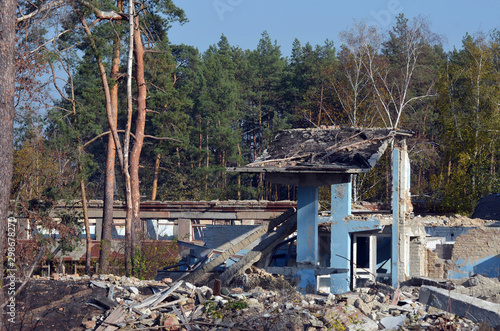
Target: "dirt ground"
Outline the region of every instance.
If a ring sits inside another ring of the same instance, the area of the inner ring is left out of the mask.
[[[82,325],[83,320],[87,320],[92,316],[101,313],[98,309],[86,304],[91,297],[106,295],[106,290],[98,287],[90,288],[88,280],[82,281],[30,280],[20,295],[16,298],[16,305],[14,323],[7,320],[5,324],[8,331],[13,331],[38,330],[42,331],[79,330],[85,330]]]

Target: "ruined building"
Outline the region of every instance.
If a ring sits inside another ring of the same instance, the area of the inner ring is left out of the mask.
[[[493,222],[462,218],[413,217],[410,196],[410,164],[405,139],[411,134],[406,131],[386,129],[329,128],[325,129],[299,129],[283,131],[275,139],[272,145],[256,160],[245,167],[231,170],[242,172],[264,173],[266,181],[298,186],[296,265],[265,268],[271,272],[299,278],[298,289],[305,293],[312,293],[319,290],[334,293],[343,293],[362,285],[367,281],[376,281],[395,286],[413,277],[462,278],[477,273],[496,278],[500,273],[500,246],[495,239],[500,233]],[[386,150],[392,153],[392,210],[388,213],[351,211],[351,175],[369,172]],[[331,185],[331,213],[326,216],[318,216],[318,186]]]
[[[368,281],[375,281],[395,286],[413,277],[426,277],[446,279],[467,277],[476,273],[491,277],[500,276],[500,245],[496,239],[500,234],[496,213],[488,209],[482,217],[487,218],[492,215],[492,220],[470,219],[463,217],[436,217],[413,215],[410,199],[410,164],[405,139],[411,134],[407,131],[386,129],[325,128],[287,130],[280,133],[269,148],[255,161],[243,167],[232,168],[227,171],[262,174],[267,182],[298,186],[298,202],[280,201],[145,202],[141,203],[142,239],[148,241],[178,239],[180,252],[185,259],[182,263],[159,271],[157,277],[181,278],[193,282],[201,282],[206,274],[215,273],[223,282],[228,283],[254,263],[274,274],[281,274],[296,280],[298,289],[304,293],[324,292],[343,293],[364,285]],[[370,172],[384,152],[392,154],[392,207],[386,211],[352,210],[351,185],[352,175]],[[92,254],[95,259],[99,251],[102,214],[102,202],[92,201],[89,208],[91,221]],[[115,208],[112,245],[119,255],[120,240],[124,235],[124,206],[117,204]],[[318,194],[320,186],[331,186],[331,211],[318,213]],[[82,261],[85,250],[83,246],[64,257],[68,260]]]

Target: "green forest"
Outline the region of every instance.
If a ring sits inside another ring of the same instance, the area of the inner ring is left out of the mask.
[[[355,20],[351,27],[339,32],[341,44],[326,41],[319,46],[295,39],[290,57],[283,55],[277,42],[264,30],[254,50],[235,47],[223,34],[217,43],[202,51],[190,45],[173,45],[168,40],[169,26],[186,22],[185,12],[171,1],[145,0],[136,4],[133,21],[123,1],[96,0],[91,2],[77,1],[50,8],[44,13],[31,2],[18,2],[24,10],[18,21],[16,53],[16,109],[14,171],[11,198],[18,203],[36,200],[79,199],[119,199],[131,203],[138,200],[295,199],[295,188],[268,184],[259,175],[242,175],[226,172],[227,167],[243,166],[251,162],[267,148],[278,131],[283,129],[327,126],[356,127],[385,127],[414,131],[413,136],[407,141],[412,169],[412,198],[430,211],[471,214],[480,196],[500,190],[496,170],[500,162],[500,89],[500,33],[464,35],[461,49],[445,51],[438,36],[431,31],[429,22],[420,17],[410,18],[400,14],[387,32]],[[390,202],[390,152],[386,154],[372,173],[356,176],[357,200]]]

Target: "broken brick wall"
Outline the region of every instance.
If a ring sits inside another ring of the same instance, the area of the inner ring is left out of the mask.
[[[481,274],[490,277],[498,277],[500,274],[500,241],[497,240],[500,236],[500,228],[484,227],[471,229],[467,233],[457,237],[452,251],[452,255],[450,261],[450,268],[448,271],[448,277],[453,278],[458,278],[467,277],[473,274]]]
[[[441,259],[436,252],[430,251],[432,250],[427,250],[427,269],[428,275],[426,276],[433,278],[446,278],[445,271],[445,260]]]
[[[419,237],[411,237],[410,242],[410,277],[426,276],[427,272],[427,259],[426,241]]]
[[[500,276],[500,241],[498,241],[500,234],[500,228],[482,227],[478,228],[471,228],[465,233],[457,237],[451,249],[451,257],[449,251],[450,247],[442,247],[448,251],[444,252],[427,250],[427,277],[440,278],[458,279],[470,276],[474,274],[480,274],[489,277],[496,277]]]

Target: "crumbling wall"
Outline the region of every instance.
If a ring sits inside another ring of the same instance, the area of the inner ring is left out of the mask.
[[[440,244],[436,245],[436,252],[441,259],[451,259],[452,255],[453,249],[454,244]]]
[[[445,260],[441,259],[436,252],[430,251],[432,250],[427,250],[427,267],[428,277],[435,278],[446,278],[445,271]]]
[[[427,269],[426,248],[425,244],[420,237],[412,237],[410,240],[410,277],[414,277],[425,276],[427,273]]]
[[[484,227],[471,229],[467,233],[457,237],[452,252],[451,259],[449,265],[448,277],[453,279],[467,277],[473,274],[481,274],[490,277],[498,277],[500,274],[500,241],[498,241],[500,234],[500,228]]]

